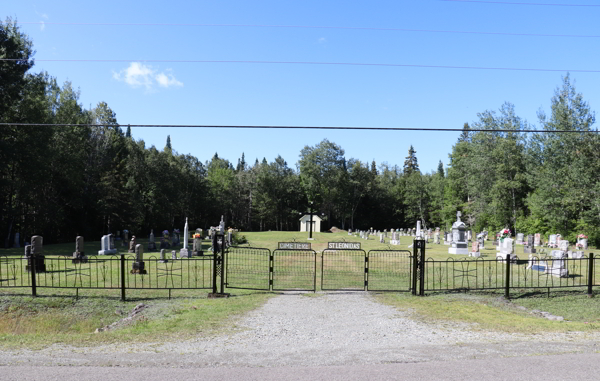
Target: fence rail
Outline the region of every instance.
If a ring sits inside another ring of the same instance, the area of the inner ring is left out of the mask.
[[[457,260],[450,258],[446,260],[435,260],[430,258],[425,261],[425,291],[478,290],[495,290],[502,289],[507,292],[511,289],[546,288],[581,288],[586,287],[591,294],[592,287],[600,285],[596,270],[599,260],[591,254],[580,258],[543,258],[533,257],[528,260],[509,261],[500,259],[484,259],[478,258],[474,260],[464,259]]]
[[[163,260],[153,255],[144,258],[144,271],[134,271],[137,265],[134,255],[89,256],[85,262],[75,262],[71,256],[48,256],[39,262],[31,258],[0,256],[0,288],[31,288],[34,296],[38,288],[91,289],[120,289],[123,300],[127,290],[169,290],[182,289],[214,289],[218,278],[229,288],[282,291],[289,290],[317,291],[317,260],[321,260],[320,278],[322,290],[410,291],[421,296],[426,292],[454,291],[503,290],[508,298],[511,290],[526,289],[587,288],[587,293],[591,295],[594,287],[600,286],[600,258],[591,253],[581,258],[532,257],[528,260],[478,259],[425,259],[423,241],[415,241],[416,252],[398,250],[372,250],[367,253],[362,250],[324,250],[319,257],[314,250],[275,250],[247,247],[231,247],[224,253],[224,268],[220,268],[221,258],[213,254],[189,258]]]

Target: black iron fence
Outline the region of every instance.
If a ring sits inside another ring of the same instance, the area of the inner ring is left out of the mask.
[[[424,291],[484,290],[503,290],[508,298],[511,289],[544,289],[567,288],[584,288],[591,296],[593,287],[600,284],[596,271],[598,260],[592,252],[588,255],[578,258],[532,257],[528,260],[482,259],[464,259],[456,260],[452,259],[440,260],[429,259],[425,260],[424,281]]]
[[[214,255],[209,255],[183,259],[174,259],[162,260],[154,256],[144,258],[144,272],[133,271],[136,258],[132,255],[107,255],[105,256],[90,256],[84,261],[74,263],[73,258],[69,256],[45,257],[43,261],[43,267],[30,265],[35,261],[27,258],[0,256],[0,288],[32,288],[32,294],[36,296],[38,288],[102,289],[120,289],[124,300],[126,290],[143,289],[170,290],[183,289],[210,289],[213,285],[213,275]]]
[[[77,262],[70,256],[48,256],[43,259],[0,256],[0,288],[30,288],[35,296],[38,288],[99,289],[119,289],[124,300],[127,290],[170,290],[185,289],[211,289],[216,292],[218,282],[230,289],[243,289],[283,291],[290,290],[317,291],[318,259],[321,263],[320,274],[320,286],[322,290],[390,291],[405,292],[422,295],[426,292],[455,291],[500,290],[509,298],[511,290],[536,289],[582,288],[591,295],[594,287],[600,286],[600,272],[595,270],[600,264],[600,260],[591,253],[580,258],[532,257],[528,260],[484,259],[425,259],[425,241],[415,240],[412,252],[401,250],[334,250],[326,249],[319,256],[314,250],[275,250],[247,247],[222,248],[219,253],[189,258],[162,260],[152,255],[144,258],[143,272],[133,255],[89,256],[86,261]]]

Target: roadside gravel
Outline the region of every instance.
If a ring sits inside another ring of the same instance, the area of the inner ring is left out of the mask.
[[[242,318],[230,331],[220,336],[207,338],[191,337],[186,341],[148,344],[124,344],[85,348],[75,348],[56,345],[39,351],[0,352],[0,365],[18,364],[37,365],[211,367],[220,366],[235,367],[321,366],[396,363],[494,357],[503,357],[600,351],[600,335],[585,333],[551,333],[543,335],[513,334],[478,330],[467,324],[433,324],[417,321],[410,311],[400,311],[392,307],[378,303],[367,293],[340,293],[305,296],[298,293],[286,293],[270,299],[264,306]]]

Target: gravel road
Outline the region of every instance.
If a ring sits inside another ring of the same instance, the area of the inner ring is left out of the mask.
[[[109,345],[89,348],[76,348],[57,345],[38,351],[0,352],[0,365],[58,366],[63,365],[88,366],[167,367],[290,367],[383,364],[454,360],[590,352],[600,351],[600,334],[579,333],[536,335],[487,332],[466,324],[430,324],[417,321],[411,313],[377,303],[369,293],[343,293],[339,292],[310,297],[295,293],[286,293],[270,299],[265,305],[242,318],[231,330],[220,336],[208,338],[191,337],[181,342]]]

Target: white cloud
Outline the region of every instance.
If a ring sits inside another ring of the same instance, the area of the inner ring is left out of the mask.
[[[44,14],[41,15],[41,17],[45,19],[49,19],[49,16],[48,15],[44,13]]]
[[[43,31],[44,31],[46,26],[45,27],[45,23],[46,22],[42,21],[40,23],[40,30]]]
[[[173,86],[179,87],[184,85],[183,83],[176,79],[170,70],[159,72],[151,66],[138,62],[133,62],[126,68],[118,72],[113,72],[113,78],[118,81],[122,81],[135,88],[144,86],[149,91],[151,91],[157,83],[160,87],[167,88]]]
[[[179,81],[170,73],[168,73],[168,75],[164,73],[160,73],[155,76],[155,78],[159,85],[166,88],[166,87],[173,86],[183,86],[183,83]]]
[[[326,42],[326,38],[322,37],[318,39],[318,43],[324,43]]]

